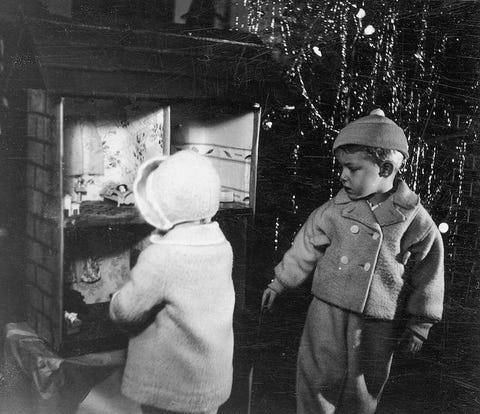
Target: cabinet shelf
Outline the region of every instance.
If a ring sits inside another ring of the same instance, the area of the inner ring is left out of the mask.
[[[129,224],[141,224],[145,223],[135,206],[122,206],[118,207],[115,203],[107,201],[82,201],[81,206],[80,215],[70,216],[64,220],[64,228],[76,228],[102,226]]]
[[[81,214],[65,218],[64,225],[65,229],[70,229],[90,227],[111,226],[137,224],[146,224],[135,206],[117,206],[115,203],[107,201],[84,201],[81,205]],[[221,203],[218,215],[222,215],[228,212],[240,215],[251,213],[251,208],[240,203],[231,202],[233,203]]]

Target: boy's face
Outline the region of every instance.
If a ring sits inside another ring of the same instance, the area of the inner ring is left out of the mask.
[[[382,192],[385,179],[380,174],[380,167],[369,158],[368,154],[362,151],[350,153],[345,152],[340,150],[336,153],[336,157],[341,167],[341,171],[340,180],[348,196],[352,200],[358,200],[378,192]]]

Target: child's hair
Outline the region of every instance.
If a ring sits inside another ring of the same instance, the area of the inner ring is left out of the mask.
[[[367,154],[371,160],[379,166],[386,161],[391,162],[395,169],[399,171],[404,167],[406,160],[405,156],[399,151],[394,149],[389,149],[377,147],[373,147],[364,145],[352,144],[346,144],[348,145],[343,145],[335,149],[335,156],[337,156],[338,152],[342,151],[348,154],[359,152],[363,152]]]

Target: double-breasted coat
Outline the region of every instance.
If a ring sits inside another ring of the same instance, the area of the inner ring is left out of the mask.
[[[407,313],[410,317],[407,326],[425,339],[433,323],[442,317],[444,289],[443,244],[441,235],[434,221],[422,205],[419,198],[403,181],[399,180],[396,191],[374,211],[365,200],[351,201],[343,189],[332,199],[311,213],[307,220],[295,237],[292,245],[275,269],[276,279],[269,285],[273,290],[280,291],[287,287],[294,287],[300,284],[313,272],[312,293],[316,298],[346,310],[384,320],[393,320]]]

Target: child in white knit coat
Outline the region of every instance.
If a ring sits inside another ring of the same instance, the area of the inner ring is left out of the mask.
[[[111,299],[110,314],[114,321],[136,327],[136,333],[130,337],[127,360],[122,383],[122,392],[128,397],[140,403],[145,413],[216,413],[218,408],[230,396],[232,380],[233,332],[232,323],[235,298],[232,279],[232,249],[217,223],[210,221],[219,208],[220,180],[215,169],[207,158],[191,151],[181,151],[165,159],[152,159],[140,167],[134,186],[136,203],[144,218],[158,230],[151,237],[151,244],[141,253],[128,281]]]

